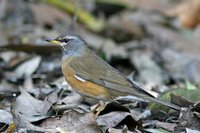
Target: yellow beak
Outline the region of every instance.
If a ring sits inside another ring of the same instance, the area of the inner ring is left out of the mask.
[[[53,44],[59,45],[61,42],[54,39],[47,39],[45,40]]]

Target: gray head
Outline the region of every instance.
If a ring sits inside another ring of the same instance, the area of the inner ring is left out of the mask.
[[[72,35],[62,35],[56,38],[51,39],[47,39],[47,41],[53,43],[51,44],[55,44],[59,45],[63,53],[64,54],[68,53],[71,54],[77,51],[79,51],[79,53],[84,50],[86,46],[85,45],[86,43],[81,37]]]

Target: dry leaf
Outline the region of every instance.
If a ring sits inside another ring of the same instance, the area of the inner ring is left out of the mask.
[[[35,56],[37,57],[34,57],[31,59],[23,63],[15,69],[15,73],[17,77],[21,78],[25,76],[25,77],[29,77],[30,76],[35,72],[39,65],[41,60],[41,57],[39,56]]]
[[[48,118],[47,113],[52,105],[53,104],[48,101],[43,101],[36,99],[33,97],[28,93],[25,90],[21,89],[21,95],[18,96],[14,102],[12,106],[13,114],[17,115],[19,112],[21,115],[21,117],[27,121],[32,122],[40,120],[46,118],[47,116]]]
[[[185,2],[179,4],[171,9],[170,9],[165,13],[170,16],[174,16],[178,17],[182,25],[187,28],[193,28],[197,26],[200,22],[200,15],[199,17],[200,9],[200,1],[198,0],[191,0],[187,1],[183,1]]]
[[[76,111],[70,111],[60,117],[49,118],[41,124],[41,128],[42,127],[49,131],[54,132],[59,130],[63,130],[63,131],[71,133],[71,132],[86,133],[99,133],[101,132],[99,127],[97,126],[94,114],[93,113],[83,114],[80,113]]]

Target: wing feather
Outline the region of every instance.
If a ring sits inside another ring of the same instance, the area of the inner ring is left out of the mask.
[[[111,66],[88,49],[88,51],[87,49],[88,54],[85,54],[85,57],[77,58],[73,60],[70,64],[70,66],[76,73],[76,75],[84,79],[95,83],[110,89],[116,91],[123,93],[128,94],[136,95],[137,92],[139,92],[143,94],[151,96],[151,95],[139,87],[134,84],[130,81],[122,74]]]

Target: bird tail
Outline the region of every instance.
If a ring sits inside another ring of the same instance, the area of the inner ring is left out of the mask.
[[[139,87],[133,83],[132,86],[137,92],[133,92],[132,95],[142,98],[149,101],[150,102],[156,102],[156,103],[164,105],[175,110],[176,110],[180,111],[181,109],[182,108],[172,103],[165,101],[163,101],[154,97],[150,94]]]
[[[180,111],[181,109],[182,108],[172,103],[165,101],[163,101],[159,99],[151,97],[145,97],[145,99],[152,102],[156,102],[156,103],[164,105],[175,110]]]

